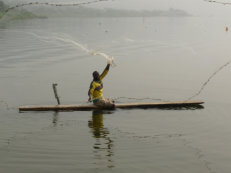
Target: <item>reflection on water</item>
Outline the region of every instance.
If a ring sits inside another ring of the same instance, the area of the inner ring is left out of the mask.
[[[111,113],[109,112],[104,112],[101,110],[95,110],[93,111],[92,112],[92,120],[88,121],[88,127],[90,128],[94,138],[95,138],[95,142],[93,145],[94,151],[94,155],[95,159],[99,160],[103,160],[106,159],[108,168],[113,168],[114,166],[113,159],[114,153],[113,149],[114,147],[113,142],[114,142],[110,137],[110,133],[108,129],[104,127],[103,116],[104,113]]]
[[[188,110],[193,110],[204,109],[204,106],[202,105],[193,105],[179,106],[173,106],[165,105],[167,106],[164,105],[162,106],[157,107],[157,109],[164,110],[180,110],[178,111],[183,110],[181,111]]]
[[[54,112],[53,117],[53,121],[52,122],[54,127],[57,126],[58,118],[58,112],[56,112],[58,111]]]

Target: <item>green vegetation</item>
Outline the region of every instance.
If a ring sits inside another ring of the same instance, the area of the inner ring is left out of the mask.
[[[5,2],[0,1],[0,12],[2,12],[8,8],[4,3]]]
[[[21,11],[14,11],[12,14],[12,12],[9,14],[7,15],[13,20],[18,20],[27,19],[42,18],[47,18],[45,17],[36,15],[28,11],[24,10],[19,10]]]
[[[2,17],[4,12],[4,11],[9,7],[5,5],[4,2],[0,1],[0,19]]]
[[[78,7],[70,7],[66,8],[62,7],[63,8],[51,7],[46,7],[46,8],[39,6],[41,7],[38,7],[33,9],[33,13],[37,14],[41,14],[45,15],[49,17],[82,17],[80,18],[87,17],[120,17],[118,18],[125,17],[162,17],[160,16],[167,17],[186,17],[191,15],[182,10],[169,8],[171,9],[167,10],[136,10],[118,9],[114,9],[110,8],[100,9],[85,7],[82,6],[77,8]]]
[[[170,8],[169,10],[142,10],[138,11],[136,10],[114,9],[110,8],[100,9],[85,7],[81,6],[77,7],[73,6],[73,7],[69,6],[69,7],[50,7],[43,8],[45,7],[40,5],[35,8],[28,8],[28,10],[26,10],[22,7],[17,8],[17,6],[10,8],[10,10],[6,13],[7,9],[9,9],[9,5],[8,7],[2,0],[0,0],[0,18],[5,17],[6,15],[7,18],[15,20],[39,18],[47,18],[43,16],[40,15],[45,15],[51,17],[82,17],[80,18],[87,17],[161,17],[183,17],[190,16],[188,13],[182,10],[174,9]]]
[[[152,17],[163,16],[174,17],[178,17],[189,16],[189,14],[184,11],[170,8],[170,9],[166,11],[160,10],[143,10],[139,11],[135,10],[131,10],[113,9],[109,8],[103,9],[102,10],[98,9],[86,8],[79,8],[79,12],[76,14],[84,17],[84,15],[87,17],[125,17]]]
[[[0,20],[3,16],[7,16],[9,19],[14,20],[30,19],[37,18],[45,18],[47,17],[37,15],[33,13],[23,9],[19,9],[15,8],[15,9],[10,11],[7,13],[6,14],[6,10],[10,7],[7,5],[2,1],[0,1]]]

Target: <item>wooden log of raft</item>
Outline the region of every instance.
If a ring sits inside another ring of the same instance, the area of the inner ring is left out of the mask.
[[[201,101],[186,101],[184,102],[159,102],[139,103],[125,103],[115,104],[115,110],[116,108],[123,109],[142,108],[183,108],[181,107],[203,108],[202,104],[205,102]],[[107,109],[109,108],[99,107],[90,104],[88,105],[62,105],[34,106],[21,106],[19,107],[19,111],[79,111],[88,110],[103,109]]]

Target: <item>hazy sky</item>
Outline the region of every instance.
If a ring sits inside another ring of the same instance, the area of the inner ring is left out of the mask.
[[[157,9],[165,10],[170,8],[181,9],[195,15],[210,15],[208,16],[215,15],[230,15],[231,18],[231,5],[224,5],[213,3],[206,2],[203,0],[113,0],[111,1],[105,2],[101,2],[97,4],[95,4],[90,6],[99,7],[107,7],[118,8],[135,9],[139,10],[146,9],[150,10]],[[225,2],[229,2],[231,1],[225,0],[217,0],[220,1]]]

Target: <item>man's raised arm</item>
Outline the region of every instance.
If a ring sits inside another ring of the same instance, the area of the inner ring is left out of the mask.
[[[102,74],[100,76],[100,80],[102,80],[107,74],[110,68],[110,64],[108,63]]]

